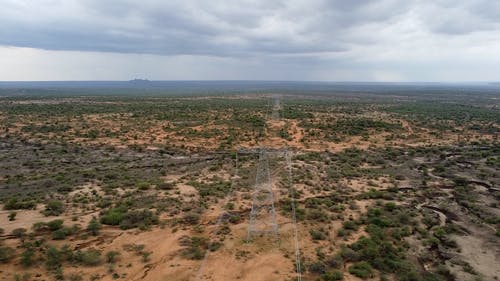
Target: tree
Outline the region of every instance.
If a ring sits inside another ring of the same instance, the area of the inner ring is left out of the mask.
[[[62,202],[60,201],[51,201],[46,205],[45,210],[43,213],[47,216],[57,216],[63,213],[64,210],[64,206]]]
[[[14,256],[15,251],[13,248],[6,246],[0,246],[0,263],[6,263],[11,260]]]
[[[46,264],[48,268],[49,269],[54,270],[60,268],[62,263],[62,256],[61,251],[60,251],[55,247],[51,246],[47,251],[46,256]]]
[[[35,254],[35,251],[32,249],[30,248],[21,254],[21,264],[26,267],[32,266],[34,262],[33,258]]]
[[[48,228],[52,231],[60,230],[62,228],[64,221],[59,219],[51,221],[46,224]]]
[[[12,230],[11,234],[16,237],[22,240],[23,240],[26,235],[27,231],[27,229],[23,228],[17,228],[13,230]]]
[[[118,251],[108,251],[106,254],[106,261],[109,263],[115,263],[117,258],[120,254]]]
[[[98,221],[96,217],[93,217],[89,223],[87,227],[87,229],[91,234],[95,236],[99,234],[99,232],[102,227],[101,223]]]
[[[368,278],[373,277],[373,270],[371,266],[368,262],[362,261],[357,263],[356,263],[348,268],[349,273],[361,278],[364,279]]]
[[[16,212],[10,212],[8,216],[9,220],[10,221],[14,221],[17,214]]]

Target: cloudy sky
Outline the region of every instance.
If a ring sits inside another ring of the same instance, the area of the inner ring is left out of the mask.
[[[158,0],[0,0],[0,81],[17,80],[128,80],[136,77],[157,80],[313,80],[336,81],[500,81],[500,1],[482,0],[371,0]]]

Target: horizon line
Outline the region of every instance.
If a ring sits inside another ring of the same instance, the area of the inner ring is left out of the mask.
[[[247,79],[178,79],[156,80],[152,80],[145,78],[135,78],[128,80],[114,80],[110,79],[88,80],[16,80],[0,80],[0,83],[33,83],[60,82],[64,83],[79,82],[129,82],[140,81],[148,83],[149,82],[291,82],[314,83],[351,83],[380,84],[384,83],[391,84],[467,84],[490,83],[500,83],[500,80],[496,81],[492,80],[488,81],[383,81],[349,80],[269,80]]]

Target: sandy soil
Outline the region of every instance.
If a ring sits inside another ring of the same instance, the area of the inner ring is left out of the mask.
[[[466,236],[452,235],[452,238],[456,241],[459,246],[461,251],[457,255],[464,261],[468,262],[480,275],[484,277],[484,280],[495,280],[500,277],[500,269],[499,265],[500,257],[500,250],[497,245],[493,241],[489,241],[484,237],[487,237],[485,233],[489,230],[485,229],[481,229],[476,227],[468,226],[469,230],[472,230],[472,234]],[[471,276],[460,270],[455,271],[459,280],[465,280]],[[492,239],[498,239],[497,237]]]

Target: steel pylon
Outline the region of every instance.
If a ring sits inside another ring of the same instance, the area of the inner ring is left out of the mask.
[[[247,235],[247,241],[250,241],[253,237],[262,235],[263,234],[273,235],[277,240],[278,236],[278,226],[276,220],[276,215],[274,203],[274,195],[273,193],[271,176],[269,167],[268,152],[264,149],[260,149],[255,185],[252,195],[253,199]]]

